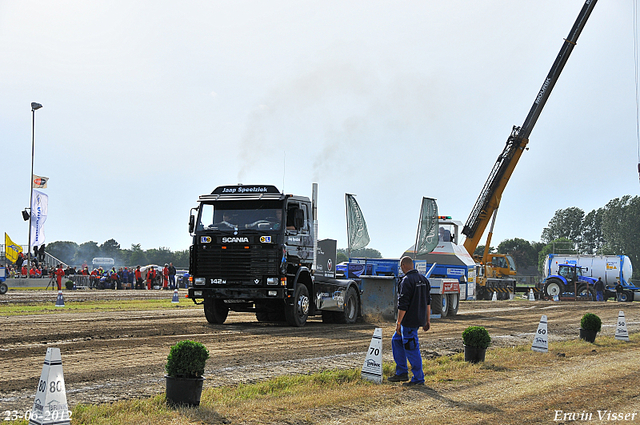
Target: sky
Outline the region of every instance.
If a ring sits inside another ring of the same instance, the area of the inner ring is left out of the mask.
[[[272,184],[287,193],[310,196],[313,181],[319,184],[319,238],[337,238],[339,247],[347,247],[344,193],[355,194],[369,226],[370,245],[387,257],[398,257],[414,242],[422,196],[436,198],[440,214],[465,222],[513,126],[522,124],[584,1],[576,0],[500,1],[496,0],[350,1],[160,1],[0,0],[0,168],[5,179],[0,209],[0,229],[19,244],[27,244],[28,226],[19,213],[29,204],[32,125],[31,101],[44,105],[35,114],[35,174],[48,177],[49,210],[44,229],[46,241],[103,242],[113,237],[124,249],[140,243],[142,249],[165,247],[175,251],[189,248],[188,217],[199,196],[225,184]],[[514,237],[536,242],[556,210],[576,206],[587,213],[622,195],[638,195],[638,149],[633,14],[635,0],[598,2],[533,132],[503,196],[491,245]]]

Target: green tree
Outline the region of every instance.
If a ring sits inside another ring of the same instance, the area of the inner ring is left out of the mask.
[[[519,238],[515,238],[513,239],[508,239],[501,242],[498,246],[498,253],[507,254],[511,255],[515,261],[517,266],[523,268],[537,265],[537,250],[532,246],[530,242]]]
[[[74,261],[78,247],[78,246],[75,242],[67,241],[58,241],[47,244],[45,249],[47,253],[48,253],[62,262],[69,265],[74,264]]]
[[[575,207],[569,207],[569,208],[557,210],[552,218],[549,222],[548,226],[543,230],[541,238],[543,242],[547,243],[560,238],[566,238],[573,242],[576,247],[581,242],[582,224],[584,216],[584,212],[582,209]]]
[[[640,262],[640,246],[637,244],[640,239],[640,197],[636,196],[625,195],[621,198],[616,198],[612,200],[606,205],[602,220],[602,230],[604,235],[605,245],[605,251],[620,255],[627,255],[631,260],[632,264],[636,264],[636,271]],[[640,273],[634,271],[634,278],[640,277]]]
[[[128,263],[130,266],[145,265],[149,263],[147,259],[145,252],[141,248],[141,244],[131,244],[131,251],[129,256]]]
[[[92,259],[100,256],[100,249],[97,243],[93,241],[89,241],[83,243],[79,245],[74,258],[74,265],[82,265],[83,263],[92,264]]]
[[[574,242],[567,238],[558,238],[545,245],[538,253],[538,269],[540,274],[543,274],[543,267],[545,258],[548,254],[555,253],[570,254],[574,254],[577,252],[571,248],[567,248],[559,249],[559,247],[572,247]]]
[[[168,263],[172,261],[172,253],[167,247],[161,247],[156,249],[154,248],[146,251],[146,256],[149,263],[153,264],[162,265]]]
[[[582,223],[581,236],[580,242],[578,244],[578,251],[583,254],[595,254],[601,252],[605,242],[604,235],[602,228],[602,222],[604,214],[604,208],[599,208],[588,213],[584,218]]]
[[[336,259],[337,263],[341,263],[347,261],[348,261],[348,257],[346,253],[339,250],[337,253],[337,257]]]
[[[109,239],[103,243],[100,247],[100,252],[104,257],[113,258],[117,260],[119,259],[120,247],[119,243],[113,239]]]
[[[371,248],[362,248],[351,251],[351,258],[382,258],[381,254],[378,250]],[[348,254],[346,248],[340,248],[336,251],[345,255],[345,258]]]

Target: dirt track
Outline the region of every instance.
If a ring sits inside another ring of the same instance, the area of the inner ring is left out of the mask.
[[[359,323],[353,326],[324,324],[318,319],[311,319],[304,328],[292,328],[282,324],[259,324],[252,314],[231,313],[225,325],[207,324],[201,309],[184,309],[191,301],[181,298],[180,305],[170,309],[143,311],[68,313],[62,311],[49,314],[0,317],[0,410],[28,410],[32,405],[47,345],[61,348],[67,398],[71,407],[81,403],[93,404],[156,394],[164,390],[163,368],[170,346],[181,339],[192,339],[204,343],[212,355],[207,364],[205,386],[224,385],[236,382],[250,382],[282,374],[305,373],[331,368],[361,367],[374,327],[383,327],[385,360],[391,361],[390,339],[394,328],[393,323]],[[640,303],[532,302],[518,300],[514,301],[478,301],[461,303],[459,315],[453,318],[433,319],[432,330],[421,340],[424,356],[462,351],[461,332],[469,325],[484,325],[492,336],[494,345],[530,344],[542,314],[549,316],[549,341],[577,337],[580,317],[587,311],[596,313],[603,319],[603,335],[613,335],[618,311],[624,308],[630,334],[640,330]],[[167,293],[155,291],[79,291],[65,293],[66,304],[83,300],[125,297],[168,297]],[[0,303],[18,303],[37,298],[55,302],[55,293],[12,291],[0,298]]]

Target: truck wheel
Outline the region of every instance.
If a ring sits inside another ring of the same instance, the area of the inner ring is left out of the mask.
[[[623,292],[623,296],[625,297],[624,301],[632,302],[634,298],[633,292],[629,291],[625,291],[627,292]]]
[[[359,306],[358,303],[358,299],[356,291],[352,287],[347,290],[345,298],[344,305],[344,312],[337,312],[335,318],[337,323],[346,324],[352,324],[356,322],[358,315]]]
[[[448,294],[447,296],[449,303],[449,310],[448,314],[449,316],[453,316],[457,315],[459,306],[459,294]]]
[[[434,314],[442,314],[442,295],[438,294],[432,294],[431,297],[431,313]]]
[[[441,295],[441,306],[442,304],[441,311],[441,317],[447,317],[449,314],[449,309],[450,305],[449,304],[449,300],[446,294],[442,294],[444,295]]]
[[[259,322],[269,322],[269,313],[267,312],[257,311],[256,314],[256,318],[258,321]]]
[[[208,322],[212,324],[223,324],[228,316],[229,309],[222,300],[210,298],[204,298],[204,310],[205,316]]]
[[[298,284],[294,294],[294,301],[293,305],[287,305],[285,308],[285,314],[287,323],[291,326],[297,327],[301,327],[305,325],[308,317],[310,304],[308,289],[304,284]]]
[[[8,289],[8,287],[6,283],[2,282],[0,282],[0,295],[3,295],[7,293]]]
[[[552,279],[548,281],[547,282],[545,286],[545,292],[549,297],[560,296],[564,291],[564,284],[556,279]]]

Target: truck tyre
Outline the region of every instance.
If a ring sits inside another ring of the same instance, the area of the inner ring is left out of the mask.
[[[632,302],[634,297],[633,292],[629,291],[626,291],[622,292],[620,301],[631,302]]]
[[[258,321],[259,322],[269,322],[269,313],[267,312],[261,311],[257,311],[256,314],[256,318]]]
[[[355,288],[351,287],[347,290],[344,302],[344,312],[337,312],[335,318],[336,323],[347,324],[352,324],[356,322],[358,315],[359,310],[358,297]]]
[[[222,300],[210,298],[204,298],[204,310],[205,316],[208,322],[212,324],[223,324],[228,316],[229,309]]]
[[[448,294],[447,296],[449,303],[449,310],[448,314],[449,316],[453,316],[457,315],[459,306],[459,294]]]
[[[2,282],[0,282],[0,295],[3,295],[7,293],[8,289],[8,287],[6,283]]]
[[[431,313],[436,315],[442,313],[442,295],[438,294],[432,294],[431,297]]]
[[[285,306],[285,315],[287,323],[291,326],[297,327],[301,327],[305,325],[308,317],[310,304],[308,288],[303,284],[298,284],[294,293],[294,304]]]
[[[449,314],[449,306],[450,308],[448,296],[446,294],[442,294],[444,295],[441,295],[441,317],[447,317]]]
[[[545,292],[549,297],[560,296],[564,291],[564,284],[560,281],[556,279],[549,279],[545,285]]]

